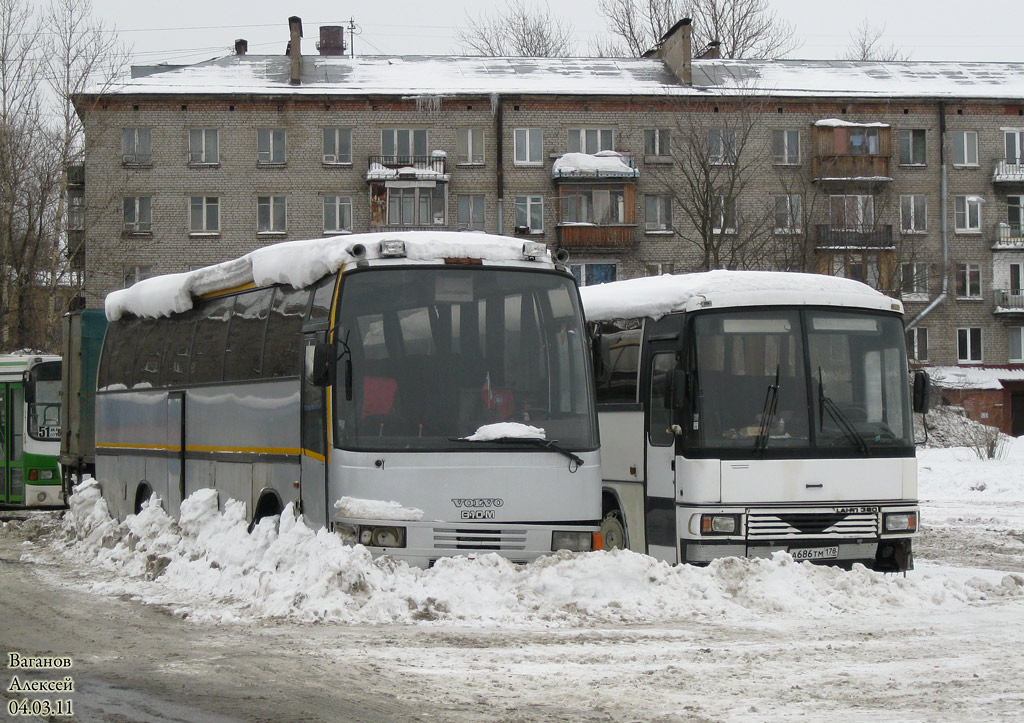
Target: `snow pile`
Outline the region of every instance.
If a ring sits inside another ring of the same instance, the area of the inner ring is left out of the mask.
[[[374,500],[344,496],[334,503],[334,507],[339,517],[346,518],[359,518],[373,520],[417,521],[422,519],[424,514],[423,510],[416,508],[408,508],[395,501]]]
[[[1014,438],[1001,432],[998,428],[970,419],[963,408],[958,406],[942,405],[934,407],[925,415],[914,415],[915,439],[924,441],[926,448],[968,447],[977,450],[977,456],[983,460],[992,456],[1001,457],[1014,442]],[[996,455],[985,454],[990,447]]]
[[[627,551],[557,554],[520,567],[495,554],[443,559],[426,571],[387,559],[373,560],[364,546],[345,546],[337,536],[323,529],[313,532],[296,518],[290,504],[278,523],[266,518],[249,534],[242,504],[229,500],[220,512],[214,490],[200,490],[182,503],[180,523],[173,522],[155,502],[120,524],[110,520],[96,482],[89,480],[76,488],[58,545],[84,569],[104,569],[113,574],[91,584],[94,592],[117,595],[126,594],[194,619],[222,620],[277,618],[357,624],[386,624],[431,621],[477,625],[561,626],[696,620],[750,620],[776,615],[817,618],[840,614],[892,614],[911,609],[956,609],[986,598],[1024,596],[1024,578],[1008,574],[998,584],[975,579],[962,583],[937,575],[916,580],[873,573],[859,566],[852,571],[795,562],[786,552],[769,559],[722,559],[704,568],[671,565]]]
[[[517,439],[546,439],[546,433],[544,429],[520,423],[510,422],[502,422],[481,426],[470,436],[462,438],[466,441],[481,442],[508,438]]]
[[[980,460],[973,449],[962,447],[918,450],[919,479],[919,494],[922,501],[962,501],[981,502],[985,501],[1024,502],[1024,438],[1008,438],[1005,456],[1001,459]]]
[[[580,153],[576,152],[566,153],[554,161],[552,168],[552,176],[556,178],[562,176],[634,177],[639,177],[639,171],[627,164],[622,154],[612,151],[602,151],[595,154]]]
[[[582,287],[580,291],[587,319],[593,321],[646,316],[657,319],[673,311],[682,309],[692,300],[699,298],[712,299],[715,305],[727,304],[731,295],[753,296],[760,303],[821,303],[889,309],[894,305],[902,311],[900,304],[861,282],[834,276],[807,273],[717,270],[708,272],[640,278]]]
[[[1016,368],[985,368],[965,366],[937,366],[935,367],[926,367],[933,384],[941,388],[971,390],[995,390],[1004,389],[1002,381],[1024,381],[1024,367]]]

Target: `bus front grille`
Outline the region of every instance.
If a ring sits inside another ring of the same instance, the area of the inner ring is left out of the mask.
[[[789,539],[834,537],[849,538],[873,537],[879,535],[879,516],[877,512],[860,512],[848,513],[836,512],[830,509],[812,509],[808,510],[753,510],[748,513],[747,520],[748,539]]]
[[[526,548],[527,533],[525,529],[491,529],[457,528],[445,527],[443,528],[434,528],[434,547],[439,549],[476,550],[522,550]]]

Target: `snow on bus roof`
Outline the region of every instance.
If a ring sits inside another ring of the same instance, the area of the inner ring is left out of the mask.
[[[486,261],[524,261],[522,240],[489,234],[446,231],[409,231],[403,232],[356,234],[286,242],[257,249],[239,258],[187,272],[163,275],[139,281],[131,287],[110,293],[105,300],[106,318],[112,322],[126,314],[154,318],[192,309],[194,297],[254,283],[259,286],[281,283],[296,287],[306,286],[356,260],[350,251],[354,245],[361,244],[367,249],[363,258],[371,260],[379,258],[379,241],[400,240],[406,243],[406,260],[416,262],[440,261],[445,258],[471,258]],[[549,252],[539,263],[553,265]]]
[[[853,306],[902,312],[902,304],[860,282],[844,278],[811,273],[716,270],[689,274],[648,277],[583,287],[580,291],[587,320],[595,321],[646,316],[657,319],[673,311],[682,310],[691,301],[698,298],[712,301],[716,305],[756,305],[762,303],[798,304],[819,304]]]

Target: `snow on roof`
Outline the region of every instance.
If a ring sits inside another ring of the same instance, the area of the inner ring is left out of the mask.
[[[659,58],[494,58],[459,56],[303,56],[301,84],[289,84],[290,61],[287,56],[231,55],[187,66],[147,66],[134,69],[134,77],[109,86],[92,88],[92,92],[107,94],[190,94],[213,95],[258,93],[300,95],[406,94],[410,96],[449,96],[457,94],[517,93],[652,96],[764,95],[774,97],[943,97],[1019,99],[1024,96],[1024,63],[983,63],[914,61],[898,62],[801,60],[694,59],[692,86],[683,86]]]
[[[832,118],[815,121],[814,125],[821,127],[839,127],[886,128],[890,127],[889,124],[880,122],[861,123]]]
[[[356,260],[350,249],[359,243],[365,247],[365,259],[380,259],[378,242],[386,240],[403,240],[406,246],[406,260],[413,262],[437,262],[444,258],[472,258],[487,261],[524,261],[522,240],[487,234],[444,231],[409,231],[403,232],[356,234],[286,242],[257,249],[237,259],[187,272],[158,276],[140,281],[128,288],[112,292],[105,299],[105,310],[108,321],[115,321],[125,314],[155,318],[192,309],[194,297],[253,283],[260,286],[281,283],[296,287],[306,286]],[[535,262],[553,266],[549,253]]]
[[[566,153],[554,161],[552,168],[552,177],[567,176],[627,177],[634,178],[639,176],[639,171],[625,162],[622,154],[612,151],[603,151],[596,154],[578,153]]]
[[[938,387],[948,389],[979,390],[999,390],[1004,388],[1001,381],[1024,381],[1024,367],[1016,368],[991,368],[967,366],[937,366],[926,368],[932,381]]]
[[[648,316],[657,319],[671,312],[690,308],[703,308],[707,301],[714,306],[745,306],[765,304],[828,305],[849,306],[902,312],[902,304],[859,282],[843,278],[816,274],[780,272],[715,270],[701,273],[648,277],[583,287],[580,291],[587,320],[595,321]]]

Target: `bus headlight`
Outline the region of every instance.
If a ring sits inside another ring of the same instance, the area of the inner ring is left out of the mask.
[[[552,531],[551,551],[565,550],[576,552],[584,552],[591,551],[593,547],[593,536],[591,532],[577,531]]]
[[[365,546],[397,548],[404,548],[406,544],[406,531],[405,527],[385,526],[375,526],[361,525],[359,528],[358,541]]]
[[[884,515],[883,528],[885,532],[916,532],[917,528],[917,516],[916,512],[902,512],[900,513],[889,513]]]
[[[52,469],[46,470],[40,470],[39,475],[39,480],[51,480],[55,479],[55,475]]]
[[[739,515],[731,514],[703,514],[701,517],[701,535],[734,535],[739,534],[740,525],[739,522]]]

